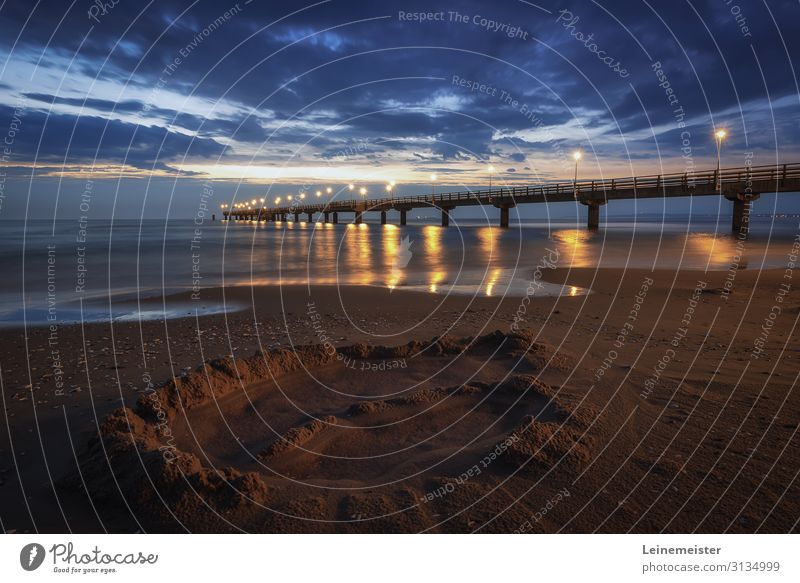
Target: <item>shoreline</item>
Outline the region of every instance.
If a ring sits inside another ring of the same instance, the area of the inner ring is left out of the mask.
[[[124,292],[110,298],[110,303],[121,311],[123,306],[129,309],[135,304],[141,305],[143,310],[165,304],[167,311],[199,305],[201,310],[207,310],[209,306],[203,304],[210,298],[216,303],[227,294],[233,297],[227,307],[217,303],[211,307],[212,312],[197,314],[200,318],[246,311],[252,308],[252,304],[245,301],[251,299],[254,294],[245,294],[240,290],[256,290],[255,295],[267,294],[271,290],[285,290],[289,293],[307,289],[332,290],[368,289],[404,295],[408,294],[424,296],[476,298],[491,297],[496,299],[517,300],[535,295],[537,299],[587,295],[592,293],[591,285],[598,282],[596,274],[605,273],[613,275],[639,273],[680,273],[682,283],[693,275],[702,274],[712,280],[717,280],[721,274],[734,274],[730,279],[733,286],[733,280],[740,275],[749,282],[755,277],[766,274],[783,273],[784,269],[775,267],[752,271],[742,268],[733,268],[726,270],[691,268],[672,269],[664,268],[649,269],[641,267],[634,268],[606,267],[579,267],[565,268],[554,266],[536,274],[542,277],[526,278],[517,277],[514,281],[517,285],[508,285],[507,291],[496,291],[489,296],[477,286],[453,286],[453,290],[445,284],[439,285],[443,290],[431,291],[429,284],[392,286],[384,284],[350,284],[324,283],[320,284],[294,283],[284,285],[242,282],[223,287],[211,287],[194,290],[169,290],[165,293],[154,290],[140,296],[132,292]],[[141,318],[142,322],[170,321],[196,317],[190,310],[184,315],[171,315],[164,317],[164,312],[153,309],[151,314]],[[84,319],[83,325],[98,325],[121,324],[140,320],[132,313],[112,319]],[[20,322],[1,322],[0,332],[12,332],[26,329]],[[55,321],[59,329],[82,325],[80,320]],[[27,329],[49,327],[50,323],[35,321],[28,323]],[[535,281],[542,284],[538,294],[531,294],[529,285]],[[562,289],[569,286],[573,291],[555,292],[559,285]],[[59,306],[58,310],[70,311],[69,307]],[[524,292],[520,291],[523,283],[527,285]],[[95,299],[108,298],[99,294]],[[550,286],[544,292],[544,286]]]

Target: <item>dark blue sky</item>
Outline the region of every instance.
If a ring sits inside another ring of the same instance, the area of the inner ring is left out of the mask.
[[[723,166],[764,165],[800,161],[800,101],[794,59],[800,55],[800,5],[795,1],[618,1],[376,2],[159,1],[147,4],[122,0],[115,6],[88,2],[5,2],[0,9],[0,173],[0,219],[36,217],[165,217],[194,216],[208,179],[213,180],[214,204],[332,188],[337,192],[351,181],[380,196],[388,179],[396,181],[398,193],[430,192],[430,175],[435,172],[439,191],[485,186],[491,164],[495,183],[532,183],[573,177],[572,151],[583,150],[579,173],[584,178],[711,169],[717,164],[713,130],[725,127],[729,134],[723,146]],[[615,204],[612,213],[661,210],[661,201]],[[799,204],[783,196],[777,208],[800,211]],[[716,212],[718,201],[694,202],[700,210]],[[760,200],[755,211],[772,211],[773,197]],[[575,214],[568,204],[551,208],[551,214]],[[671,210],[687,210],[689,201],[672,204]],[[527,209],[529,217],[544,211]]]

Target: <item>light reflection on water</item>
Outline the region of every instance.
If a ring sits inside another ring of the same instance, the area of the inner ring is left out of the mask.
[[[3,314],[18,314],[25,306],[32,311],[46,307],[48,244],[56,247],[56,295],[59,305],[75,305],[78,299],[107,302],[107,297],[140,297],[192,289],[196,253],[200,287],[307,284],[378,286],[435,293],[458,293],[497,296],[505,294],[523,295],[539,261],[555,252],[558,267],[591,268],[599,267],[668,268],[727,270],[734,258],[741,255],[740,268],[785,267],[786,256],[797,229],[796,221],[784,221],[769,237],[756,223],[751,237],[743,247],[729,233],[716,233],[717,222],[694,223],[688,233],[682,224],[619,223],[593,233],[569,223],[543,223],[505,229],[483,224],[445,228],[429,225],[346,224],[342,214],[342,224],[302,223],[205,223],[199,250],[191,249],[196,227],[192,221],[157,221],[115,221],[112,239],[108,221],[91,221],[85,246],[86,284],[82,294],[76,294],[76,221],[66,220],[53,223],[49,221],[6,221],[0,231],[0,260],[5,267],[0,286]],[[411,241],[407,263],[396,267],[404,236]],[[576,295],[585,290],[557,285],[546,293]]]

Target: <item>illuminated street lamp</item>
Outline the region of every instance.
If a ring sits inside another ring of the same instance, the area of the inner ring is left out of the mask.
[[[333,189],[331,187],[327,187],[326,190],[327,194],[330,195],[332,193]]]
[[[281,197],[276,197],[274,202],[275,202],[276,205],[280,204],[281,200]]]
[[[721,165],[721,148],[722,142],[727,136],[727,131],[723,129],[719,129],[715,134],[717,149],[717,185],[720,195],[722,195],[722,188]]]
[[[362,196],[366,196],[367,194],[367,188],[365,187],[361,187],[359,191],[360,195]]]
[[[495,173],[495,168],[492,164],[488,166],[489,178],[489,191],[493,190],[492,189],[492,178],[494,171]]]
[[[317,190],[315,194],[316,194],[317,197],[321,197],[322,196],[322,192],[321,190]]]
[[[573,184],[573,193],[576,198],[577,196],[577,187],[578,165],[579,161],[582,157],[582,153],[579,149],[573,152],[573,158],[575,161],[575,170]]]
[[[305,199],[305,193],[301,193],[300,195],[299,193],[299,197],[301,200]]]
[[[430,175],[431,184],[432,188],[432,196],[435,196],[435,183],[437,179],[437,175],[435,173]]]
[[[293,196],[291,195],[287,195],[287,200],[291,201],[293,198]]]
[[[350,183],[348,186],[348,189],[351,191],[353,191],[355,188],[354,184]]]
[[[385,190],[389,193],[390,199],[391,197],[393,201],[392,191],[393,189],[393,185],[392,183],[388,183],[385,188],[387,189]]]

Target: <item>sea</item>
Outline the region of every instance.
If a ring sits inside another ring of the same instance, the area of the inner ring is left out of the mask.
[[[246,308],[235,304],[219,305],[209,302],[145,302],[140,300],[184,292],[198,294],[205,288],[228,286],[324,285],[332,286],[373,286],[435,294],[502,296],[585,294],[592,290],[548,283],[548,271],[557,268],[679,268],[691,270],[765,269],[787,267],[800,228],[796,217],[752,217],[747,240],[730,233],[730,217],[688,217],[638,216],[607,220],[598,231],[588,231],[581,220],[536,220],[514,223],[507,230],[480,220],[452,222],[447,229],[424,219],[402,227],[375,223],[270,222],[166,220],[7,220],[0,222],[0,326],[43,326],[68,323],[173,318],[217,313]]]

